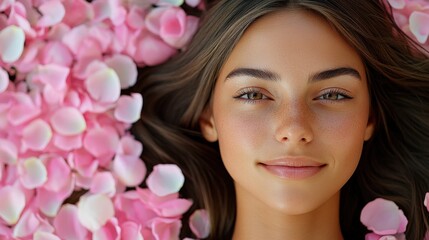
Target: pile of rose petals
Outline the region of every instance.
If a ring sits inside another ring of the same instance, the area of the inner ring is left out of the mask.
[[[198,27],[199,19],[186,13],[181,6],[185,4],[192,8],[203,8],[201,1],[145,0],[133,1],[111,0],[84,1],[80,0],[1,0],[0,6],[0,239],[100,239],[177,239],[182,225],[182,216],[192,205],[192,200],[180,198],[178,193],[185,181],[181,171],[176,165],[157,165],[147,177],[148,190],[138,187],[146,177],[146,166],[140,158],[143,147],[128,131],[131,125],[139,119],[144,102],[139,92],[124,96],[120,91],[134,85],[137,79],[137,67],[157,65],[165,61],[185,47]],[[207,237],[209,228],[208,217],[204,210],[198,210],[192,216],[189,223],[197,238]],[[77,200],[69,201],[73,196],[77,196]]]
[[[399,27],[412,38],[418,42],[422,46],[429,51],[429,1],[425,0],[386,0],[392,8],[392,13],[395,20]]]

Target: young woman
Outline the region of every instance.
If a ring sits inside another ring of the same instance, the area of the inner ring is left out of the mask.
[[[147,164],[172,163],[179,165],[187,179],[181,195],[194,200],[194,208],[205,208],[209,213],[212,227],[209,239],[364,239],[366,230],[359,220],[360,212],[365,204],[379,197],[394,201],[404,212],[409,221],[406,232],[407,239],[423,239],[429,224],[429,215],[423,203],[424,196],[429,190],[429,62],[424,52],[397,28],[382,1],[328,1],[294,0],[290,1],[270,0],[227,0],[216,3],[206,14],[199,30],[187,50],[161,67],[149,72],[141,81],[141,91],[145,100],[141,123],[134,126],[134,133],[140,137],[145,147],[143,158]]]

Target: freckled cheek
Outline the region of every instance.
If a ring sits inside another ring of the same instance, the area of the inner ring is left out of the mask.
[[[319,126],[316,134],[327,148],[331,149],[330,151],[337,163],[340,164],[345,160],[348,164],[351,161],[358,161],[361,153],[364,140],[364,135],[367,124],[367,114],[364,112],[346,113],[339,115],[320,116]],[[326,146],[328,144],[331,146]]]
[[[264,114],[257,114],[240,111],[236,111],[234,112],[230,112],[222,116],[217,123],[217,127],[220,147],[223,157],[235,156],[233,158],[238,158],[243,155],[248,155],[256,157],[255,155],[260,148],[264,145],[263,143],[269,139],[270,133],[270,118]]]
[[[318,128],[326,129],[324,130],[340,141],[352,138],[363,138],[364,134],[368,121],[369,108],[365,102],[360,103],[348,108],[347,110],[341,111],[331,112],[333,111],[316,110],[315,115],[317,116]]]

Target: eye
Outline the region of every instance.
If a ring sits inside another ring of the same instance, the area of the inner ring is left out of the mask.
[[[321,100],[336,101],[344,100],[348,99],[352,99],[352,97],[351,97],[345,93],[339,90],[331,90],[327,92],[318,97],[317,99]]]
[[[239,91],[237,95],[233,98],[240,100],[244,100],[253,102],[261,100],[270,99],[258,89],[251,88],[247,88]]]
[[[258,100],[267,99],[267,97],[263,94],[260,92],[250,92],[248,93],[242,94],[240,97],[240,98],[245,99],[254,100]]]

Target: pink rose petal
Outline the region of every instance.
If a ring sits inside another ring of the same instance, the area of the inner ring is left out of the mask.
[[[362,210],[361,215],[361,222],[370,230],[377,234],[382,235],[390,235],[405,232],[406,226],[408,221],[407,220],[403,213],[394,202],[380,198],[378,198],[368,203]]]
[[[120,121],[126,123],[133,123],[137,121],[140,117],[141,112],[143,105],[143,100],[141,95],[136,93],[129,96],[121,96],[118,101],[114,113],[115,118]]]
[[[65,9],[63,5],[60,1],[54,0],[48,0],[41,4],[38,9],[42,15],[37,24],[40,27],[49,27],[61,22],[65,15]]]
[[[12,229],[5,225],[1,224],[0,225],[0,239],[4,239],[7,240],[12,239]]]
[[[191,16],[187,16],[182,8],[170,8],[165,11],[162,15],[160,22],[161,26],[159,36],[166,42],[172,46],[176,48],[182,48],[190,39],[193,35],[197,29],[199,20],[195,17]]]
[[[46,165],[48,174],[48,179],[44,185],[44,188],[50,191],[54,191],[57,192],[66,187],[69,182],[70,180],[71,182],[71,170],[65,159],[59,156],[53,156],[46,161]]]
[[[42,231],[39,231],[35,232],[33,236],[33,240],[62,240],[59,237],[51,233]]]
[[[174,41],[169,42],[169,44],[177,48],[183,48],[187,45],[194,35],[198,28],[199,24],[199,18],[192,16],[187,16],[186,20],[186,24],[185,31],[181,38],[173,40]]]
[[[52,115],[51,119],[51,123],[54,130],[60,134],[65,136],[69,136],[79,134],[83,132],[86,128],[86,122],[83,116],[76,108],[70,107],[63,107],[58,110]]]
[[[113,161],[113,172],[120,182],[127,186],[135,186],[140,184],[143,180],[146,174],[146,168],[143,161],[137,157],[133,156],[128,156],[116,155]]]
[[[57,233],[59,237],[65,240],[85,239],[88,233],[87,229],[82,226],[78,218],[78,209],[75,205],[67,204],[62,206],[60,210],[56,216],[53,223],[55,227]]]
[[[114,102],[119,98],[120,94],[120,81],[118,76],[114,70],[110,68],[107,68],[96,72],[92,74],[86,79],[85,84],[86,88],[93,99],[97,101],[106,102]]]
[[[36,119],[27,125],[23,130],[23,134],[22,139],[24,146],[30,149],[34,150],[38,150],[40,151],[46,148],[46,147],[50,141],[52,136],[52,132],[50,127],[48,123],[41,119]]]
[[[415,37],[417,38],[418,42],[423,44],[427,41],[429,34],[429,14],[427,13],[420,12],[414,11],[410,16],[409,25],[410,23],[410,30]]]
[[[127,220],[135,222],[143,226],[147,226],[157,215],[149,206],[140,200],[138,194],[134,191],[128,191],[115,197],[115,205],[118,214],[122,214]]]
[[[90,29],[89,30],[89,38],[87,41],[89,41],[89,39],[94,42],[99,48],[102,52],[106,52],[111,43],[112,39],[113,36],[111,31],[107,28],[102,26],[103,25],[92,25]]]
[[[70,67],[72,65],[73,61],[73,57],[71,52],[70,51],[62,42],[58,41],[50,41],[41,49],[38,56],[42,64],[46,65],[50,64],[54,64],[66,67]]]
[[[124,222],[121,226],[122,231],[121,232],[121,239],[129,239],[140,240],[144,240],[142,235],[140,231],[141,231],[141,226],[133,222],[127,221],[129,222]]]
[[[142,29],[148,25],[145,25],[145,17],[146,13],[145,8],[138,6],[134,5],[132,6],[131,6],[127,17],[126,20],[126,24],[130,27],[134,29]],[[151,12],[152,12],[159,8],[155,8],[150,11]]]
[[[62,66],[54,64],[50,64],[46,65],[38,65],[35,70],[30,76],[33,81],[38,81],[49,85],[55,89],[57,90],[61,90],[65,88],[66,86],[66,81],[70,71],[71,70],[67,67]]]
[[[367,233],[365,236],[365,240],[380,240],[381,236],[377,234],[373,233]]]
[[[200,4],[201,0],[186,0],[186,2],[185,0],[186,4],[192,7],[196,7]]]
[[[179,235],[180,231],[182,225],[180,220],[176,219],[164,219],[158,218],[153,221],[151,228],[152,226],[152,232],[155,237],[155,239],[160,240],[175,239],[179,239]]]
[[[0,199],[0,216],[7,224],[11,225],[15,224],[18,220],[25,206],[26,200],[25,194],[19,189],[15,187],[9,186],[5,186],[0,189],[0,196],[2,196]]]
[[[76,55],[79,51],[83,41],[84,41],[87,36],[89,32],[89,29],[87,25],[79,25],[79,26],[72,28],[67,34],[63,36],[62,41],[71,51],[72,53]]]
[[[108,18],[112,15],[114,10],[113,9],[115,6],[110,2],[112,1],[96,1],[93,3],[94,11],[95,14],[94,15],[95,21],[102,21]]]
[[[157,205],[157,209],[154,210],[161,216],[164,217],[179,217],[183,214],[191,207],[192,203],[192,201],[185,199],[174,199]]]
[[[54,233],[55,229],[51,223],[52,223],[52,219],[47,217],[42,214],[38,213],[40,212],[34,212],[36,213],[35,215],[39,221],[40,223],[38,229],[37,227],[37,231],[41,231],[49,233]],[[35,210],[34,208],[33,210]]]
[[[159,4],[164,5],[168,5],[181,6],[184,2],[184,0],[159,0],[158,3]]]
[[[63,2],[65,9],[66,9],[64,18],[62,22],[72,27],[77,26],[93,18],[94,14],[93,6],[88,2],[84,0],[68,0]]]
[[[93,232],[98,230],[110,219],[114,216],[114,209],[112,201],[106,196],[102,194],[97,194],[93,195],[82,196],[78,204],[78,218],[81,224],[88,229]]]
[[[159,7],[151,10],[146,16],[145,21],[147,29],[153,33],[157,35],[159,35],[161,27],[161,18],[163,14],[167,9],[166,7]]]
[[[110,47],[112,52],[116,53],[123,52],[129,40],[130,32],[127,26],[125,25],[119,25],[114,28],[114,32],[113,33],[114,37],[112,38],[112,42]]]
[[[186,14],[182,8],[174,7],[170,8],[168,8],[162,15],[160,21],[160,35],[164,40],[170,38],[177,38],[181,37],[184,33],[184,31],[186,24]]]
[[[190,228],[197,238],[203,239],[208,237],[210,233],[210,227],[211,229],[210,220],[207,211],[203,209],[199,209],[194,212],[190,217],[189,222]]]
[[[35,215],[33,211],[29,210],[31,211],[25,211],[22,216],[18,222],[14,227],[13,232],[13,237],[17,238],[21,238],[32,235],[36,230],[40,223],[40,222]]]
[[[121,138],[119,147],[117,153],[121,155],[126,155],[138,157],[140,156],[143,150],[143,146],[142,146],[141,142],[135,140],[132,136],[128,135],[125,136]]]
[[[107,172],[99,172],[94,175],[94,176],[91,183],[90,192],[95,194],[99,193],[100,194],[104,194],[110,197],[114,196],[116,192],[115,179],[112,174],[113,173]]]
[[[14,2],[14,0],[4,0],[0,2],[0,11],[4,11],[10,7]]]
[[[84,149],[80,149],[75,151],[69,156],[72,160],[69,159],[69,164],[75,168],[79,174],[85,177],[92,177],[93,175],[96,171],[98,167],[98,161],[95,161],[94,157]]]
[[[79,61],[75,64],[75,68],[77,67],[80,69],[75,69],[74,76],[81,79],[86,79],[95,73],[96,73],[103,70],[108,70],[108,66],[103,62],[98,59],[90,58],[88,59],[83,59]]]
[[[136,49],[134,57],[135,61],[143,63],[149,66],[157,65],[163,63],[176,53],[176,49],[167,44],[162,40],[157,37],[147,34],[143,34],[140,39],[137,40],[136,45]]]
[[[0,56],[3,61],[7,63],[15,62],[22,54],[24,49],[25,35],[23,30],[16,26],[12,25],[5,28],[0,31]]]
[[[121,230],[119,226],[118,227],[118,222],[116,218],[113,218],[107,222],[102,228],[93,233],[93,240],[119,240],[119,238]]]
[[[82,135],[67,136],[57,135],[59,134],[55,135],[53,141],[55,146],[62,150],[66,151],[70,151],[74,149],[78,149],[82,147],[83,143],[82,142]]]
[[[55,191],[50,191],[44,188],[38,188],[37,191],[35,202],[39,209],[42,213],[49,217],[54,217],[58,212],[65,199],[71,195],[73,191],[75,184],[75,178],[73,177],[69,178],[67,184],[61,190]]]
[[[35,157],[30,157],[22,162],[22,164],[19,169],[20,178],[22,185],[28,189],[34,189],[34,188],[42,186],[47,180],[47,171],[45,166],[41,160]]]
[[[17,162],[18,154],[17,146],[10,141],[4,139],[0,139],[0,162],[7,164],[14,164]]]
[[[45,102],[46,103],[54,106],[57,105],[62,105],[62,104],[64,101],[66,90],[65,88],[60,90],[54,88],[50,85],[45,85],[43,89],[42,95]]]
[[[27,36],[32,38],[36,37],[36,32],[31,26],[26,16],[26,11],[25,7],[21,2],[15,1],[15,3],[10,10],[10,12],[8,20],[8,25],[13,26],[17,26],[22,29]]]
[[[154,167],[152,173],[148,176],[147,183],[150,190],[154,193],[159,196],[165,196],[174,193],[178,192],[184,184],[184,177],[179,167],[175,165],[171,164],[159,164]]]
[[[119,144],[119,138],[118,134],[114,129],[110,128],[96,128],[88,130],[83,140],[83,145],[86,150],[94,156],[96,157],[109,156],[113,156]]]
[[[397,9],[403,9],[406,5],[406,1],[404,0],[387,0],[388,2],[392,7],[392,8]]]
[[[42,213],[48,216],[54,217],[57,213],[61,206],[61,205],[65,199],[65,197],[55,192],[49,191],[45,189],[41,188],[37,189],[36,201],[39,208]]]
[[[32,105],[27,105],[21,104],[23,105],[19,105],[15,106],[8,111],[7,116],[8,121],[13,125],[19,125],[36,117],[40,114],[41,110],[38,108]]]
[[[40,63],[38,59],[38,55],[40,50],[45,44],[44,42],[40,41],[32,41],[32,42],[25,46],[24,50],[19,60],[14,63],[15,64],[17,69],[23,72],[30,72]]]
[[[137,69],[136,65],[133,60],[129,57],[125,55],[114,55],[114,56],[110,58],[105,60],[105,63],[116,72],[119,78],[121,88],[124,89],[134,85],[136,83],[137,77]]]
[[[9,78],[8,74],[4,69],[0,68],[0,93],[4,92],[7,88],[9,84]]]

